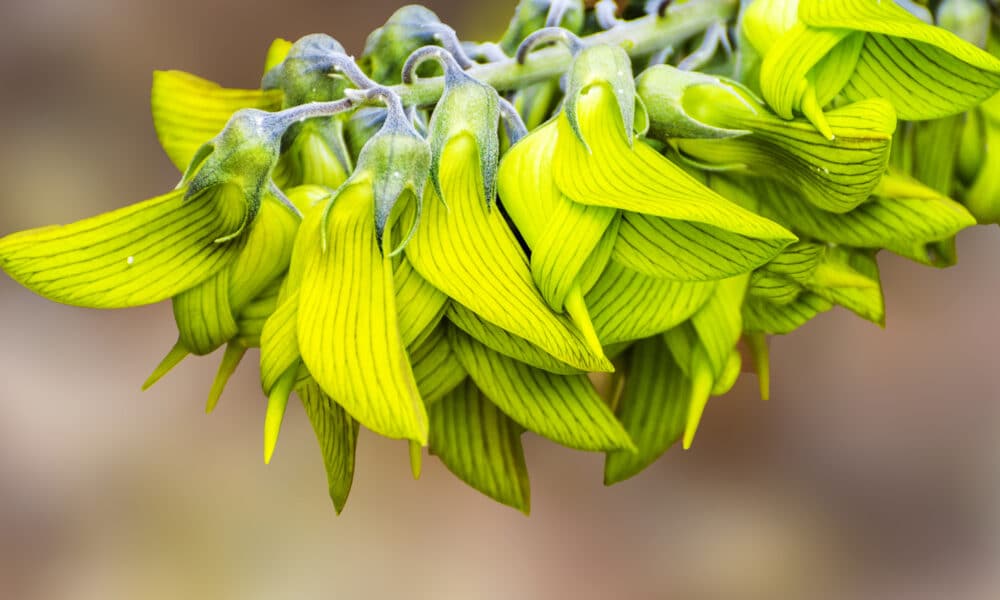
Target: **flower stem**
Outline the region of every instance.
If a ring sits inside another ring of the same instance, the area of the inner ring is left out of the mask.
[[[736,14],[739,0],[693,0],[685,4],[675,6],[662,18],[652,15],[623,23],[617,27],[582,38],[585,46],[604,44],[620,45],[634,58],[650,55],[668,46],[678,47],[681,43],[702,32],[714,23],[728,20]],[[566,71],[572,58],[570,52],[562,47],[554,47],[532,53],[522,66],[514,60],[478,65],[466,71],[469,75],[501,91],[517,89],[557,77]],[[444,90],[444,77],[421,79],[409,85],[402,84],[392,87],[406,105],[428,105],[437,102]]]
[[[714,25],[728,20],[736,14],[739,0],[692,0],[685,4],[674,7],[663,17],[652,15],[623,23],[613,28],[580,39],[584,47],[603,44],[621,45],[633,58],[651,55],[668,47],[678,47],[685,41]],[[477,65],[465,71],[469,75],[501,91],[518,89],[562,75],[570,65],[572,53],[564,47],[554,47],[532,52],[521,65],[514,58],[504,61]],[[441,98],[445,84],[445,76],[416,80],[411,83],[392,86],[384,89],[398,95],[405,106],[420,106],[433,104]],[[316,102],[287,109],[278,113],[281,127],[286,128],[296,121],[338,114],[355,108],[359,101],[346,98],[328,102]]]

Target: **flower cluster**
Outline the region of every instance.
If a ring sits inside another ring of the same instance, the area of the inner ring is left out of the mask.
[[[329,35],[272,43],[259,89],[234,90],[176,70],[153,75],[153,121],[166,154],[184,175],[173,192],[76,223],[15,233],[0,239],[0,267],[22,285],[53,301],[93,308],[124,308],[172,300],[179,339],[145,384],[153,384],[187,357],[225,349],[206,407],[211,412],[247,350],[259,347],[264,411],[264,458],[271,461],[289,399],[299,397],[318,437],[335,509],[341,511],[351,489],[359,428],[407,442],[414,475],[419,476],[424,446],[472,488],[527,513],[530,493],[521,437],[527,430],[573,449],[606,453],[604,479],[609,485],[637,474],[677,442],[689,449],[709,399],[728,392],[744,370],[756,370],[763,399],[769,397],[768,335],[788,334],[837,304],[881,326],[886,317],[876,254],[885,250],[931,266],[955,263],[954,235],[975,223],[1000,223],[1000,37],[984,0],[943,0],[930,6],[874,0],[691,0],[687,2],[600,2],[588,9],[581,0],[524,0],[499,43],[465,43],[427,8],[406,6],[372,34],[357,62]]]

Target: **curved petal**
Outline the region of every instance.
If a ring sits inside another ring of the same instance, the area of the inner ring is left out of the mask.
[[[334,402],[314,381],[295,388],[311,423],[320,446],[327,475],[329,493],[337,514],[342,513],[353,483],[357,440],[359,429],[358,423],[351,418],[342,407]]]
[[[748,175],[779,180],[801,191],[805,199],[823,210],[841,213],[852,209],[868,199],[880,183],[889,162],[893,134],[896,128],[896,117],[892,106],[883,99],[872,99],[854,103],[826,113],[826,119],[835,138],[830,141],[804,120],[782,120],[762,110],[754,115],[732,115],[726,123],[751,129],[754,135],[724,140],[677,140],[678,147],[688,156],[714,164],[743,164]],[[782,169],[770,169],[775,164],[783,165]]]
[[[598,394],[586,375],[563,376],[536,369],[490,350],[452,328],[449,340],[459,360],[484,394],[505,413],[527,429],[571,448],[596,451],[633,448],[632,442]]]
[[[651,277],[693,282],[717,280],[748,272],[767,262],[790,242],[784,240],[768,244],[760,243],[746,244],[746,238],[730,232],[706,225],[656,217],[638,213],[626,213],[622,219],[612,256],[614,260],[629,268]]]
[[[807,292],[800,295],[795,301],[780,305],[754,298],[748,298],[742,307],[742,317],[745,331],[773,334],[785,334],[790,333],[802,326],[820,313],[830,310],[833,306],[832,302],[812,293]]]
[[[328,214],[311,213],[301,227],[314,240],[318,229],[325,226],[327,245],[314,244],[306,259],[301,288],[297,330],[303,361],[319,385],[363,425],[387,437],[411,439],[425,445],[427,437],[427,417],[399,334],[391,261],[379,248],[374,221],[374,200],[371,189],[364,183],[343,187],[333,201]]]
[[[277,309],[265,323],[261,336],[261,354],[260,371],[262,387],[265,393],[270,393],[282,375],[301,360],[297,334],[299,295],[297,290],[282,299]]]
[[[573,365],[574,358],[588,351],[586,344],[567,322],[552,312],[534,285],[525,255],[499,210],[488,207],[483,196],[479,164],[474,138],[460,134],[445,146],[442,163],[441,184],[448,200],[447,206],[434,195],[430,185],[419,225],[406,250],[406,255],[421,276],[452,298],[488,321],[533,343],[560,360]],[[599,348],[588,348],[598,361],[606,362]]]
[[[526,514],[530,512],[530,488],[521,439],[521,428],[489,401],[471,381],[467,381],[429,409],[430,427],[430,452],[439,457],[448,469],[468,485],[499,502],[512,507]]]
[[[233,113],[241,109],[250,108],[272,111],[281,109],[282,93],[276,90],[267,91],[224,88],[213,82],[182,71],[154,71],[151,98],[153,121],[160,142],[169,158],[180,171],[185,171],[198,149],[217,135],[224,127]]]
[[[229,287],[230,303],[233,311],[237,314],[288,269],[296,235],[300,220],[270,194],[265,194],[260,210],[252,225],[247,238],[247,243],[230,269]]]
[[[761,213],[787,225],[796,231],[813,238],[833,243],[860,248],[884,248],[928,264],[933,264],[932,256],[928,255],[927,245],[950,237],[965,228],[975,224],[975,219],[961,205],[914,182],[913,192],[921,193],[921,197],[900,197],[886,198],[877,196],[852,211],[842,214],[826,212],[800,200],[795,192],[776,185],[757,185],[761,201]]]
[[[814,293],[836,304],[844,307],[861,317],[883,327],[885,326],[885,308],[878,265],[873,255],[866,252],[853,250],[839,246],[830,248],[808,287]]]
[[[408,351],[416,381],[425,405],[431,406],[453,390],[466,379],[467,374],[452,351],[448,339],[446,323],[441,323],[418,345]]]
[[[265,58],[264,73],[266,73],[283,62],[292,48],[294,42],[281,38],[275,38],[269,47]]]
[[[716,282],[682,282],[648,277],[611,261],[595,286],[586,297],[597,333],[605,345],[640,339],[661,333],[685,321],[701,307],[715,291]]]
[[[91,308],[121,308],[155,303],[176,295],[199,284],[229,265],[238,254],[245,240],[244,235],[225,242],[216,242],[240,227],[246,216],[247,204],[240,189],[229,184],[211,188],[186,201],[184,189],[68,225],[45,227],[12,234],[0,240],[0,266],[14,279],[36,293],[57,302]]]
[[[294,136],[276,164],[273,177],[280,187],[296,186],[305,184],[320,185],[333,189],[337,188],[346,181],[351,172],[351,161],[344,138],[343,122],[339,117],[313,119],[300,124],[293,129]]]
[[[448,307],[448,297],[420,276],[413,268],[408,259],[403,257],[394,271],[394,282],[401,340],[408,347],[419,344],[437,326]]]
[[[174,317],[178,327],[180,343],[195,355],[207,355],[237,335],[239,329],[229,302],[230,273],[228,269],[223,269],[220,273],[204,282],[174,297],[172,302]]]
[[[581,354],[574,365],[569,365],[556,359],[530,342],[488,322],[472,311],[457,303],[452,303],[447,310],[448,321],[488,348],[537,368],[558,374],[578,374],[592,370],[599,370],[602,365],[596,364],[591,354]]]
[[[730,357],[740,338],[742,331],[741,307],[744,301],[749,276],[740,276],[721,281],[710,299],[691,318],[691,324],[697,334],[699,344],[704,348],[715,379],[719,379],[723,375]]]
[[[604,470],[604,483],[609,486],[634,476],[651,464],[680,439],[684,432],[691,392],[690,381],[678,366],[662,339],[657,337],[639,341],[630,351],[623,393],[615,414],[637,447],[637,452],[620,450],[607,453]]]
[[[868,32],[858,63],[844,93],[850,99],[882,97],[892,102],[900,118],[906,120],[932,119],[964,112],[992,96],[1000,87],[1000,60],[943,28],[926,24],[893,2],[875,2],[864,0],[846,0],[842,2],[826,2],[818,0],[802,0],[798,17],[806,24],[819,28],[841,28]]]
[[[850,29],[814,28],[801,23],[797,23],[773,43],[764,57],[760,72],[760,84],[762,94],[770,107],[780,116],[786,119],[791,119],[796,111],[801,112],[804,87],[811,85],[808,78],[810,73],[823,59],[843,43],[852,44],[852,33]],[[848,69],[851,65],[839,65],[838,71]],[[844,77],[838,77],[842,82]]]
[[[640,140],[630,147],[624,135],[613,96],[598,84],[579,98],[580,123],[592,152],[575,138],[565,118],[559,117],[560,128],[553,170],[556,183],[565,195],[579,203],[617,208],[631,212],[671,220],[670,228],[698,228],[711,232],[703,238],[710,245],[705,248],[686,246],[688,253],[704,253],[709,264],[719,259],[715,255],[718,244],[710,243],[716,232],[728,234],[740,255],[745,253],[770,258],[795,238],[789,231],[730,202],[708,188]]]

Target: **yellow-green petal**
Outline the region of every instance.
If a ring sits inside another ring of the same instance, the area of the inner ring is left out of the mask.
[[[420,343],[410,349],[409,355],[417,385],[425,405],[431,406],[458,386],[468,375],[451,349],[447,335],[448,323],[442,322]]]
[[[1000,60],[942,28],[926,24],[893,2],[877,2],[869,0],[845,0],[838,2],[802,0],[798,16],[805,24],[817,28],[839,28],[867,32],[859,60],[843,94],[851,99],[882,97],[893,103],[900,118],[906,120],[919,120],[937,118],[966,111],[992,96],[1000,87]]]
[[[180,171],[184,172],[200,147],[216,136],[224,127],[233,113],[241,109],[250,108],[272,111],[281,109],[281,92],[276,90],[268,91],[224,88],[213,82],[182,71],[154,71],[151,99],[154,126],[161,144],[169,158]]]
[[[248,205],[238,186],[220,185],[209,189],[188,200],[184,200],[184,189],[68,225],[46,227],[12,234],[0,240],[0,266],[14,279],[36,293],[57,302],[92,308],[120,308],[152,304],[174,296],[201,283],[230,264],[238,254],[245,240],[244,235],[225,242],[216,242],[242,227]]]
[[[319,443],[327,475],[329,494],[337,513],[341,513],[344,507],[353,483],[356,449],[359,427],[358,423],[350,417],[344,409],[323,392],[317,384],[310,382],[297,388],[297,392],[314,430]]]
[[[704,305],[717,286],[716,282],[683,282],[649,277],[625,267],[615,261],[611,261],[595,286],[586,297],[596,331],[603,343],[607,345],[644,338],[663,332],[686,320]]]
[[[261,381],[263,390],[267,393],[275,386],[281,375],[297,364],[301,357],[299,349],[297,329],[298,325],[299,293],[295,291],[282,299],[277,309],[265,323],[261,337]]]
[[[572,366],[553,357],[530,342],[488,322],[472,311],[457,303],[451,303],[447,313],[448,321],[488,348],[537,368],[560,374],[577,374],[592,370],[601,370],[602,365],[596,363],[592,354],[581,352]]]
[[[756,298],[748,298],[743,306],[742,313],[745,331],[758,332],[770,334],[787,334],[799,328],[819,314],[829,310],[834,306],[832,302],[810,292],[806,292],[800,295],[795,301],[780,305]]]
[[[173,307],[174,317],[178,327],[180,342],[195,355],[204,355],[210,353],[237,335],[239,330],[229,300],[230,274],[229,270],[223,270],[219,274],[173,298]]]
[[[439,457],[448,469],[468,485],[501,503],[528,514],[530,510],[530,488],[521,439],[521,428],[483,395],[472,381],[466,381],[429,409],[430,427],[430,452]]]
[[[321,243],[313,243],[307,257],[300,291],[298,337],[303,360],[320,387],[346,409],[361,424],[387,437],[411,439],[425,445],[427,437],[427,417],[399,332],[391,259],[379,246],[375,229],[374,198],[370,187],[363,182],[343,187],[334,199],[328,214],[312,212],[303,224],[301,234],[313,240],[319,237],[320,228],[325,226],[326,249]]]
[[[488,349],[462,333],[452,329],[449,340],[457,357],[476,384],[490,400],[515,421],[526,428],[567,447],[583,450],[598,451],[633,448],[631,440],[600,397],[586,375],[558,375],[534,368]]]
[[[662,245],[659,256],[649,261],[652,270],[663,258],[672,262],[660,272],[648,274],[679,279],[718,279],[752,269],[776,254],[796,237],[785,229],[728,201],[705,186],[640,140],[630,147],[624,133],[614,96],[601,85],[595,85],[579,97],[578,108],[581,126],[591,151],[576,138],[564,116],[559,118],[559,134],[553,170],[558,188],[575,202],[627,210],[619,231],[619,240],[626,235],[631,235],[630,247],[648,246],[651,251]],[[643,244],[644,233],[658,236],[647,244]]]
[[[273,68],[281,64],[287,56],[293,45],[293,42],[282,38],[276,38],[270,45],[265,58],[264,72],[265,74]]]
[[[348,178],[352,169],[350,157],[347,152],[343,129],[343,122],[339,117],[313,119],[295,126],[292,141],[284,151],[275,167],[274,180],[280,186],[319,185],[334,189],[340,187]]]
[[[916,182],[894,175],[885,177],[883,194],[891,193],[894,197],[877,196],[853,210],[843,214],[836,214],[821,210],[799,199],[793,191],[777,185],[757,185],[762,200],[760,212],[809,237],[843,245],[861,248],[884,248],[926,264],[934,264],[934,258],[927,249],[930,244],[950,237],[965,228],[975,224],[975,219],[959,204]],[[902,190],[894,191],[885,186],[903,186]]]
[[[800,119],[784,121],[769,113],[762,107],[754,114],[727,114],[725,119],[717,122],[734,127],[742,127],[754,131],[753,135],[723,140],[677,140],[678,147],[688,156],[711,164],[742,165],[747,175],[778,180],[799,190],[804,199],[824,210],[840,213],[850,210],[867,200],[880,183],[888,165],[893,134],[896,128],[896,116],[891,104],[884,100],[875,98],[847,105],[826,113],[826,120],[835,136],[831,141],[818,133],[810,123]],[[783,165],[782,169],[770,169],[773,164]]]
[[[690,381],[679,367],[661,338],[657,337],[638,341],[630,351],[623,392],[615,413],[637,448],[636,452],[621,450],[608,452],[604,469],[604,484],[610,485],[627,479],[641,472],[680,439],[684,431],[691,393]]]
[[[473,137],[459,134],[445,146],[442,159],[441,186],[449,202],[445,205],[428,186],[420,223],[405,253],[422,277],[452,298],[488,321],[535,344],[553,356],[569,364],[588,349],[580,336],[569,323],[552,312],[534,285],[526,256],[499,210],[488,206],[483,195],[478,154]],[[606,362],[599,349],[589,348],[596,362]]]
[[[409,260],[403,256],[394,272],[394,283],[396,291],[396,302],[399,314],[398,318],[401,338],[405,346],[418,345],[438,325],[448,306],[448,297],[420,276],[413,268]]]
[[[710,299],[692,317],[691,324],[696,332],[700,344],[704,349],[711,368],[714,380],[720,378],[725,370],[731,354],[740,339],[742,327],[741,307],[743,303],[749,276],[740,276],[721,281]]]

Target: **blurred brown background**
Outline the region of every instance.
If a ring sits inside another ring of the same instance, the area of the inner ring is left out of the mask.
[[[327,497],[319,452],[300,406],[292,406],[274,462],[266,468],[261,461],[263,403],[251,354],[211,417],[201,412],[217,359],[190,360],[146,394],[138,386],[176,338],[168,305],[118,312],[90,311],[51,304],[0,278],[0,599],[229,598],[765,598],[1000,598],[1000,380],[997,367],[1000,234],[995,228],[967,232],[960,241],[961,266],[945,272],[925,269],[888,256],[882,260],[889,308],[886,332],[836,311],[791,337],[773,341],[774,399],[766,404],[755,399],[755,379],[748,375],[732,395],[711,401],[694,450],[675,450],[641,476],[607,490],[601,484],[601,457],[568,451],[534,438],[527,440],[534,503],[530,519],[487,500],[457,482],[432,458],[421,481],[411,481],[404,445],[363,435],[354,490],[344,516],[336,517]],[[229,86],[256,86],[269,40],[325,30],[359,53],[364,37],[397,7],[397,0],[256,2],[5,0],[0,9],[0,233],[72,220],[167,191],[179,177],[157,146],[148,111],[150,72],[158,67],[186,69]],[[467,37],[488,37],[503,28],[514,1],[482,3],[439,0],[426,3]]]

